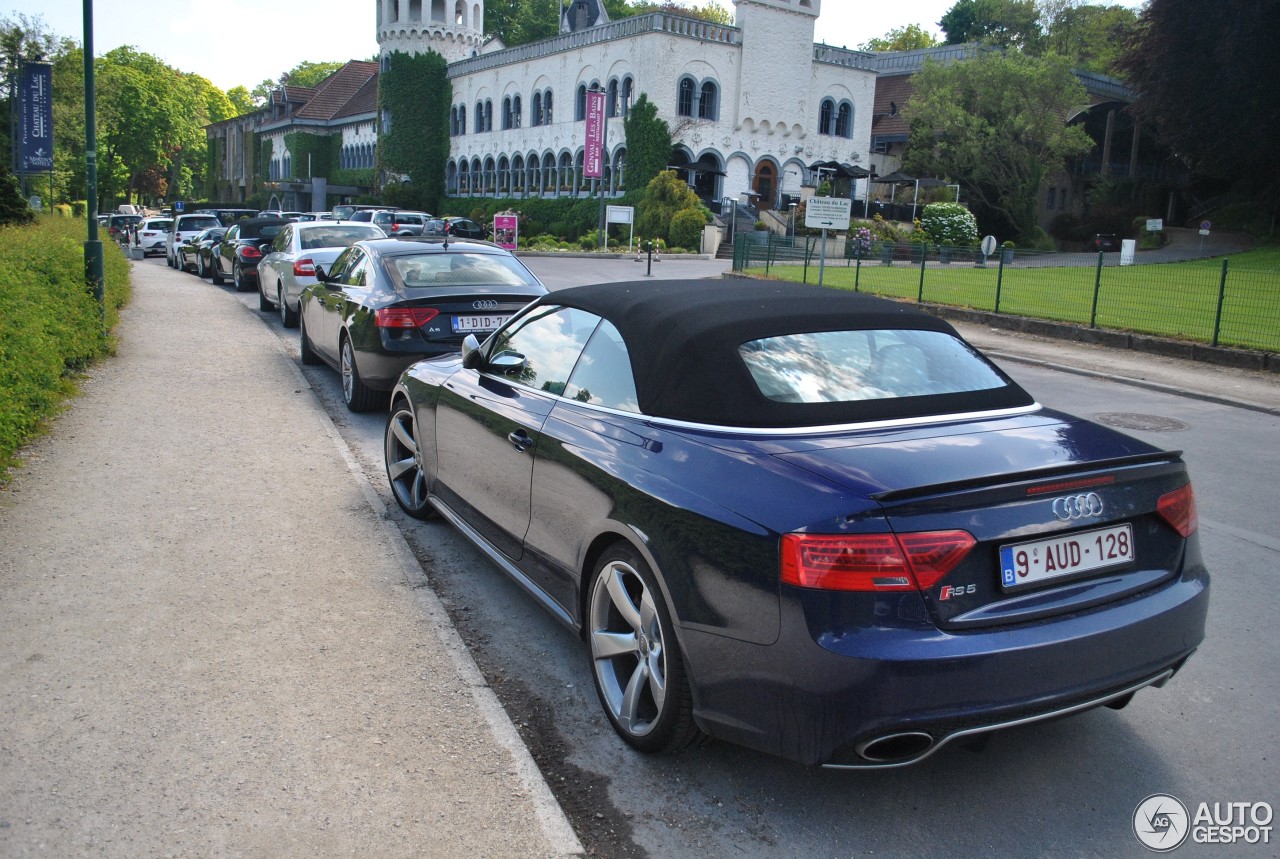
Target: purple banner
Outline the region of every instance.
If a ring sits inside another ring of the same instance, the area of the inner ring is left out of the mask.
[[[588,91],[586,105],[586,135],[584,155],[584,178],[599,179],[603,177],[604,114],[605,93]]]
[[[20,99],[21,109],[20,134],[20,172],[32,173],[51,172],[53,168],[52,69],[51,64],[29,62],[23,64],[20,79]]]

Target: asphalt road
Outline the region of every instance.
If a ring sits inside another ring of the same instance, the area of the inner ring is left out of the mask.
[[[720,742],[673,757],[645,758],[624,748],[599,712],[582,643],[541,611],[445,524],[398,521],[485,675],[516,724],[590,853],[605,856],[696,857],[999,856],[1147,856],[1132,831],[1134,809],[1151,794],[1168,793],[1194,811],[1199,803],[1279,803],[1280,674],[1269,597],[1280,555],[1280,523],[1273,503],[1280,480],[1280,417],[1040,367],[1005,363],[1006,368],[1046,405],[1127,425],[1127,431],[1151,442],[1185,451],[1197,493],[1204,553],[1214,577],[1207,640],[1183,671],[1164,689],[1145,690],[1123,711],[1102,710],[999,734],[981,751],[948,747],[918,766],[898,770],[857,772],[810,770]],[[350,415],[341,403],[336,372],[308,367],[305,375],[375,488],[386,494],[382,465],[383,415]],[[635,262],[536,258],[526,261],[554,288],[595,279],[631,279],[645,275]],[[1178,856],[1278,856],[1273,836],[1267,844],[1183,844]],[[247,324],[268,324],[297,352],[297,334],[258,312],[256,295],[210,286],[245,304]],[[714,273],[724,264],[664,261],[653,266],[658,277]]]

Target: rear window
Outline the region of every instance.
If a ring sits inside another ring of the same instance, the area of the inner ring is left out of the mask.
[[[288,221],[274,224],[258,225],[241,224],[240,237],[250,239],[257,239],[262,238],[269,239],[273,238],[287,226],[289,226]]]
[[[369,239],[383,237],[382,231],[374,228],[355,225],[336,225],[315,229],[300,230],[302,248],[308,250],[322,248],[350,247],[354,242]]]
[[[537,281],[514,258],[500,255],[436,252],[392,257],[387,260],[388,267],[405,288],[419,288],[492,285],[501,286],[535,285]]]
[[[150,220],[144,222],[142,225],[143,228],[165,232],[170,231],[172,226],[172,220]]]
[[[181,232],[196,231],[201,231],[212,228],[221,226],[221,223],[217,217],[210,216],[180,218],[176,228]]]
[[[1006,382],[995,369],[964,343],[948,333],[924,330],[854,330],[795,334],[750,341],[739,347],[739,353],[761,394],[771,400],[786,403],[837,403],[983,391],[1005,387]]]

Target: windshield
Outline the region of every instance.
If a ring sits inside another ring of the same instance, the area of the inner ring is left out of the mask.
[[[739,353],[761,393],[770,400],[793,403],[831,403],[970,392],[1005,387],[1005,380],[966,344],[947,333],[923,330],[857,330],[796,334],[751,341],[740,346]]]
[[[388,261],[388,267],[405,288],[418,288],[468,286],[513,286],[534,285],[538,282],[521,264],[511,257],[495,254],[437,252],[392,257]]]

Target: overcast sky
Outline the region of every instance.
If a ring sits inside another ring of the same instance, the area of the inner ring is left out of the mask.
[[[94,5],[94,49],[98,56],[124,44],[156,56],[178,70],[200,74],[225,91],[239,84],[251,89],[264,79],[273,79],[304,61],[341,61],[370,58],[377,53],[374,0],[115,0],[98,0]],[[816,26],[815,41],[851,48],[880,35],[914,23],[940,36],[936,23],[956,0],[899,0],[885,3],[868,0],[826,0]],[[83,0],[8,0],[0,15],[13,19],[18,13],[34,18],[39,15],[56,34],[84,42]],[[732,9],[732,0],[719,0],[722,6]],[[1125,0],[1124,5],[1137,7],[1137,0]]]

